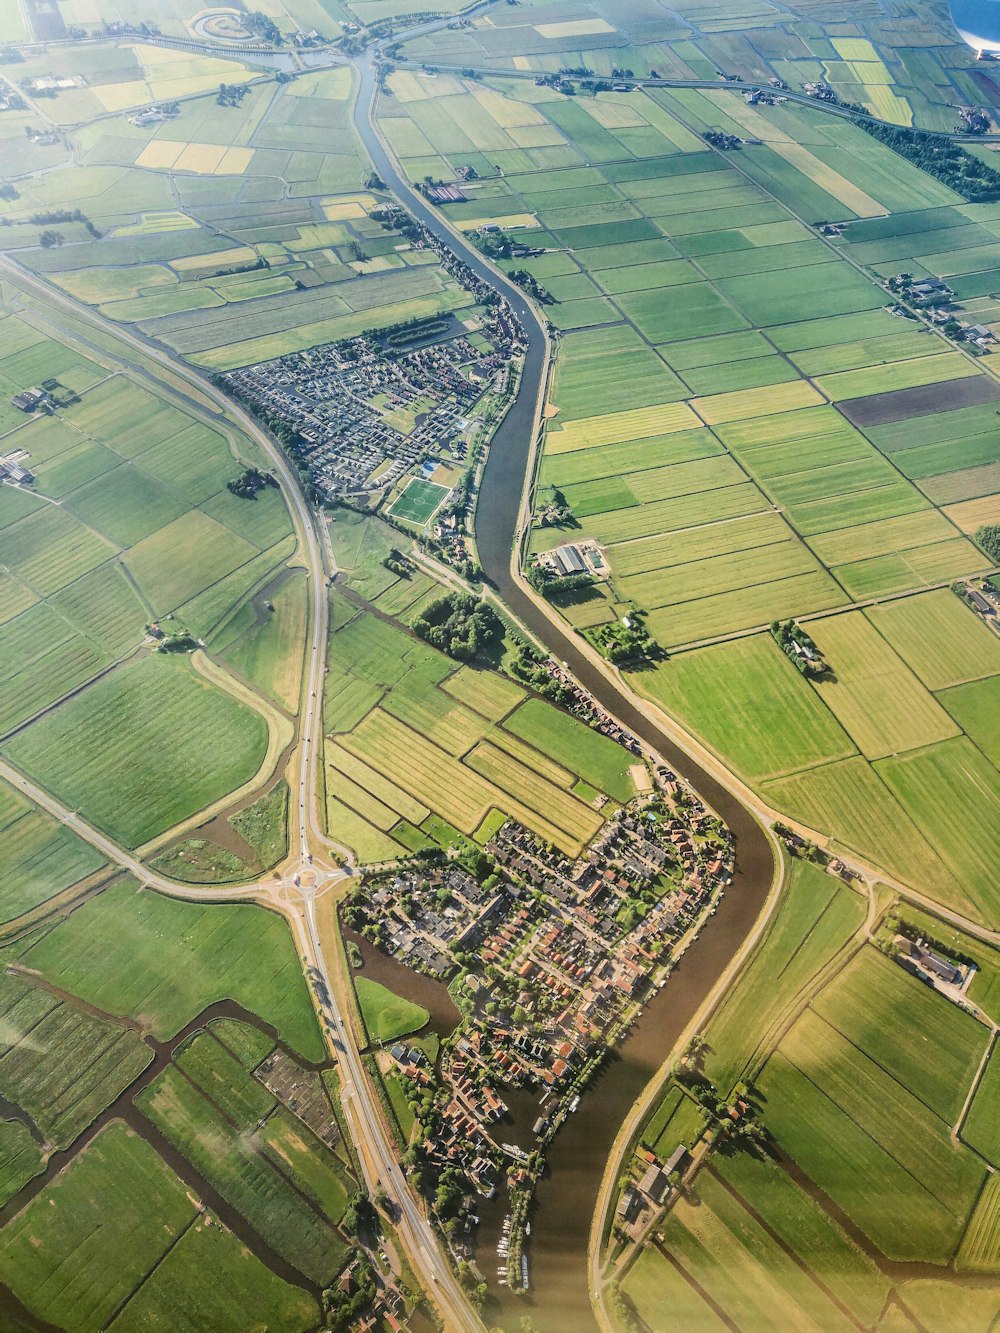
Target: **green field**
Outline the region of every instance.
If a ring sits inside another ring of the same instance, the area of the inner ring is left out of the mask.
[[[14,976],[0,975],[0,1009],[8,1029],[0,1046],[0,1091],[9,1101],[22,1107],[44,1134],[46,1141],[61,1149],[69,1146],[84,1128],[132,1082],[150,1062],[153,1054],[134,1031],[89,1015]],[[33,1022],[24,1018],[30,1012]]]
[[[418,1030],[428,1022],[429,1014],[425,1009],[395,994],[382,985],[363,976],[358,976],[353,980],[365,1028],[372,1042],[384,1045]]]
[[[20,961],[103,1010],[140,1019],[159,1039],[169,1038],[216,1000],[230,997],[275,1027],[289,1044],[308,1059],[322,1059],[323,1046],[292,940],[283,921],[270,913],[248,905],[203,906],[170,899],[150,891],[141,891],[124,879],[81,906],[55,928],[20,952]],[[259,959],[269,958],[266,984],[262,984]]]
[[[956,1120],[987,1045],[988,1029],[951,1003],[926,987],[914,986],[911,977],[873,950],[865,949],[826,987],[812,1008],[852,1044],[914,1093],[931,1110],[950,1125]]]
[[[753,961],[712,1021],[707,1034],[706,1072],[722,1089],[727,1089],[767,1053],[766,1039],[786,1008],[796,1000],[801,987],[844,946],[863,921],[864,905],[860,895],[840,885],[812,863],[794,860],[788,868],[788,883],[776,917]]]
[[[245,1309],[249,1304],[260,1323],[292,1333],[304,1333],[313,1327],[316,1317],[314,1300],[305,1292],[279,1279],[225,1228],[207,1218],[191,1225],[109,1327],[116,1333],[174,1333],[179,1328],[202,1323],[221,1333],[245,1333]]]
[[[779,1326],[843,1329],[854,1327],[808,1270],[804,1272],[768,1230],[734,1197],[717,1177],[702,1173],[698,1181],[697,1204],[682,1199],[674,1208],[664,1233],[664,1245],[683,1270],[738,1327],[768,1327],[772,1321]],[[725,1264],[718,1263],[719,1253],[726,1253]]]
[[[347,1203],[347,1187],[341,1166],[326,1147],[285,1110],[208,1034],[194,1040],[202,1045],[198,1060],[182,1057],[183,1078],[176,1065],[167,1069],[136,1099],[141,1110],[289,1263],[314,1282],[326,1282],[339,1265],[346,1248],[334,1227]]]
[[[782,1039],[759,1081],[766,1100],[766,1122],[781,1146],[888,1257],[946,1261],[960,1239],[983,1181],[983,1163],[951,1138],[951,1123],[962,1107],[989,1037],[986,1028],[867,947],[827,985]]]
[[[33,806],[7,786],[0,787],[0,919],[9,920],[45,901],[77,881],[100,869],[105,862],[97,851]]]
[[[1000,1155],[1000,1129],[996,1114],[997,1097],[1000,1092],[1000,1064],[992,1054],[962,1129],[962,1138],[995,1165]]]
[[[195,1203],[186,1187],[169,1169],[149,1145],[119,1122],[113,1122],[0,1233],[0,1277],[39,1318],[56,1325],[97,1333],[196,1218]]]
[[[268,731],[264,718],[200,678],[185,659],[158,655],[111,673],[7,743],[10,759],[108,834],[128,846],[138,846],[252,778],[264,758]]]
[[[854,745],[768,635],[758,635],[718,647],[708,647],[680,655],[635,680],[646,694],[704,738],[751,781],[854,754]],[[727,708],[718,707],[719,697],[726,698]]]

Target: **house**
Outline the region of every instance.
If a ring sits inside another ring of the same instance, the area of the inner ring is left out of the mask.
[[[686,1164],[689,1155],[687,1147],[683,1144],[677,1147],[664,1164],[663,1170],[668,1176],[676,1170],[682,1170]]]
[[[670,1187],[666,1172],[658,1164],[654,1163],[647,1168],[639,1183],[638,1190],[658,1205],[662,1203]]]
[[[634,1221],[642,1208],[642,1200],[641,1196],[632,1184],[628,1184],[622,1194],[617,1207],[617,1217],[623,1224],[627,1225]]]
[[[32,388],[23,391],[13,396],[10,401],[13,406],[24,412],[29,413],[33,412],[46,401],[47,395],[42,389]]]

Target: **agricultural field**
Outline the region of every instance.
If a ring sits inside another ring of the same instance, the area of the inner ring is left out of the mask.
[[[6,973],[0,979],[0,1002],[5,1030],[0,1049],[0,1091],[10,1104],[18,1106],[29,1116],[50,1149],[65,1149],[141,1072],[153,1058],[151,1051],[133,1030],[89,1015],[26,980]]]
[[[573,99],[498,77],[486,89],[451,76],[435,85],[410,72],[399,76],[381,110],[386,132],[412,175],[429,150],[452,165],[495,154],[503,171],[468,185],[468,202],[441,206],[455,222],[488,217],[546,253],[520,262],[557,299],[544,309],[561,330],[537,494],[539,512],[557,496],[573,525],[535,527],[532,552],[591,537],[605,552],[611,580],[592,597],[568,599],[564,615],[581,631],[637,606],[670,659],[634,676],[635,686],[702,737],[779,811],[947,903],[993,923],[999,906],[979,852],[955,843],[955,808],[933,809],[946,778],[993,828],[997,741],[990,715],[999,658],[995,636],[947,587],[990,566],[971,536],[992,513],[1000,463],[995,422],[1000,393],[988,355],[979,364],[933,331],[893,316],[878,280],[905,268],[952,283],[1000,265],[989,208],[969,204],[855,127],[798,106],[750,107],[729,92],[674,89]],[[803,618],[831,669],[814,682],[802,678],[763,632],[770,621]],[[841,39],[867,91],[881,87],[882,54],[868,40]],[[576,151],[573,159],[523,161],[543,149],[512,144],[519,129]],[[710,127],[753,139],[737,156],[711,152],[699,136]],[[842,237],[825,238],[814,224],[830,217],[847,222]],[[475,121],[476,147],[462,133]]]
[[[100,870],[105,863],[98,852],[34,806],[7,785],[0,787],[0,919],[8,921],[34,908],[80,880]]]
[[[470,297],[427,255],[373,215],[385,200],[365,187],[369,169],[350,122],[353,74],[348,67],[310,72],[288,81],[235,62],[195,56],[167,47],[136,45],[107,50],[84,86],[69,88],[4,120],[0,142],[12,151],[18,194],[0,205],[7,227],[5,240],[23,263],[78,300],[210,370],[226,370],[357,334],[371,328],[470,305]],[[36,127],[43,112],[64,127],[60,149],[29,163],[16,136]],[[86,219],[62,223],[60,246],[39,247],[39,228],[27,221],[72,199]],[[44,74],[79,73],[85,52],[46,52]],[[134,113],[152,97],[171,99],[175,110],[157,124],[133,124]],[[38,61],[28,59],[17,73],[26,81],[39,73]]]
[[[243,1326],[233,1313],[249,1300],[258,1314],[282,1329],[305,1330],[313,1325],[317,1313],[311,1296],[276,1277],[217,1220],[201,1210],[200,1200],[143,1139],[117,1120],[104,1128],[0,1234],[0,1270],[4,1281],[36,1317],[52,1325],[86,1330],[178,1327],[194,1310],[217,1312],[213,1327],[234,1332]]]
[[[172,1037],[216,1000],[231,998],[275,1029],[294,1050],[310,1061],[322,1059],[324,1048],[293,943],[283,920],[253,905],[204,905],[169,899],[123,878],[97,896],[88,900],[47,933],[29,937],[11,948],[20,963],[106,1013],[136,1018],[162,1041]],[[265,986],[258,966],[261,956],[269,959]]]
[[[111,356],[101,365],[78,353],[75,337],[60,342],[39,331],[28,312],[0,316],[0,372],[13,390],[29,389],[50,369],[58,380],[53,413],[21,420],[3,436],[2,452],[22,450],[35,479],[31,492],[4,487],[0,502],[0,554],[4,595],[0,626],[0,667],[5,685],[0,713],[0,743],[4,753],[119,840],[136,847],[255,777],[268,748],[271,719],[197,674],[185,657],[139,659],[148,625],[169,616],[172,629],[208,639],[241,603],[283,569],[295,545],[281,492],[269,488],[252,509],[225,488],[256,453],[249,444],[204,422],[190,403],[183,406],[117,369]],[[4,815],[5,854],[24,877],[9,884],[10,916],[31,907],[99,867],[93,854],[76,849],[70,834],[45,833],[46,822],[17,808]],[[269,643],[247,673],[280,703],[297,684],[294,656]],[[296,613],[287,593],[271,630],[276,639],[294,632]]]
[[[814,81],[824,81],[838,97],[892,123],[950,131],[955,125],[954,105],[984,100],[973,51],[959,39],[945,11],[921,5],[902,26],[894,14],[854,14],[849,27],[803,3],[777,9],[750,2],[722,6],[686,5],[678,11],[659,3],[644,4],[639,11],[590,7],[569,12],[557,4],[539,3],[514,13],[490,13],[460,27],[417,37],[404,44],[405,53],[417,61],[509,71],[544,73],[583,66],[609,81],[619,77],[623,66],[639,77],[714,81],[723,72],[750,83],[762,84],[779,77],[797,94]],[[634,152],[656,152],[655,141],[646,122],[628,109],[619,116],[602,115],[598,122]],[[376,9],[376,0],[358,0],[350,8],[368,18]],[[391,8],[379,7],[378,13],[397,12],[403,0]],[[578,142],[592,148],[591,138],[577,134]]]
[[[75,810],[125,846],[138,847],[254,777],[264,758],[267,740],[266,720],[201,678],[184,658],[150,657],[105,676],[13,738],[5,748],[9,758]]]
[[[705,1029],[704,1071],[724,1091],[737,1078],[748,1084],[771,1140],[765,1151],[729,1148],[712,1154],[673,1206],[657,1239],[647,1243],[617,1282],[621,1296],[654,1328],[668,1329],[662,1301],[710,1327],[713,1314],[740,1327],[764,1327],[778,1318],[795,1326],[893,1328],[887,1313],[897,1303],[915,1313],[915,1294],[936,1329],[940,1312],[966,1302],[975,1327],[989,1326],[981,1311],[995,1310],[996,1288],[982,1286],[974,1293],[950,1280],[954,1274],[997,1274],[996,1189],[980,1153],[995,1151],[995,1088],[984,1078],[971,1105],[983,1100],[977,1122],[963,1110],[992,1039],[991,1029],[857,938],[849,962],[821,972],[838,945],[829,916],[846,897],[858,900],[850,930],[862,924],[861,898],[806,863],[793,863],[793,874],[775,922],[748,972]],[[993,950],[907,906],[905,915],[962,957],[970,953],[989,978],[998,971]],[[940,1280],[915,1285],[896,1261],[921,1259],[940,1266]],[[681,1089],[674,1087],[643,1132],[645,1142],[671,1121]],[[800,994],[798,987],[815,977],[822,984]],[[656,1147],[661,1159],[673,1146],[673,1139]],[[781,979],[775,999],[769,995],[775,975]]]
[[[779,1143],[890,1258],[946,1262],[959,1241],[983,1182],[983,1162],[949,1137],[954,1106],[941,1098],[964,1100],[963,1085],[937,1082],[924,1057],[928,1040],[919,1024],[929,1013],[947,1026],[956,1049],[933,1045],[936,1059],[946,1052],[969,1083],[986,1043],[986,1029],[904,975],[861,991],[875,967],[891,969],[893,965],[880,958],[869,959],[866,951],[856,963],[866,974],[843,987],[833,986],[797,1021],[767,1065],[760,1083],[769,1107],[768,1122]],[[875,1061],[887,1051],[895,1057],[889,1069]],[[911,1005],[913,1000],[926,1001],[919,1013]],[[870,1189],[873,1178],[881,1182],[877,1195]],[[818,1007],[840,1026],[819,1016]]]
[[[505,815],[513,816],[573,856],[594,836],[607,814],[602,812],[634,795],[627,751],[542,700],[525,698],[525,693],[501,676],[460,666],[399,628],[345,605],[346,624],[335,618],[325,701],[327,810],[330,836],[354,849],[362,862],[388,859],[420,846],[460,844],[478,835],[487,820],[495,828]],[[405,768],[397,763],[400,752],[409,756]],[[585,796],[576,794],[581,781],[589,788]],[[390,593],[384,589],[375,605]]]
[[[240,1065],[238,1061],[211,1032],[200,1032],[175,1056],[173,1064],[136,1098],[141,1110],[278,1253],[311,1281],[324,1283],[339,1266],[346,1244],[335,1228],[346,1207],[351,1182],[341,1162]]]

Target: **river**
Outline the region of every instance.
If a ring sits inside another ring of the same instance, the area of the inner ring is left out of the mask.
[[[764,904],[776,869],[769,839],[741,801],[693,760],[582,653],[572,636],[554,625],[525,594],[511,573],[511,557],[518,531],[521,496],[527,482],[538,395],[546,369],[546,342],[539,320],[519,289],[496,273],[468,243],[458,240],[431,206],[403,178],[368,122],[379,90],[371,51],[359,60],[361,85],[354,111],[355,126],[380,177],[411,213],[476,273],[504,293],[525,327],[529,346],[518,394],[492,441],[476,508],[475,533],[480,562],[488,579],[512,612],[607,710],[681,772],[731,829],[736,844],[735,882],[669,982],[650,1005],[555,1140],[549,1155],[549,1173],[539,1186],[530,1245],[532,1292],[527,1302],[500,1289],[485,1315],[487,1322],[518,1330],[522,1314],[530,1313],[542,1333],[592,1333],[597,1327],[588,1296],[587,1244],[600,1181],[616,1132],[639,1094],[748,935]],[[497,1222],[488,1214],[483,1217],[482,1262],[486,1274],[496,1272],[490,1250]]]

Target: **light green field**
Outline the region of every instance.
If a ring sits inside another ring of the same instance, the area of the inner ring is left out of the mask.
[[[717,1177],[704,1172],[699,1178],[698,1203],[681,1198],[672,1211],[664,1235],[665,1246],[697,1286],[711,1293],[711,1298],[738,1327],[766,1327],[771,1319],[781,1326],[848,1330],[853,1325],[808,1273],[803,1271],[775,1238],[724,1187]],[[725,1251],[726,1263],[721,1265],[715,1256]]]
[[[124,563],[144,590],[156,614],[163,615],[178,608],[209,586],[232,572],[256,554],[255,547],[200,511],[193,510],[135,545],[124,558]]]
[[[395,994],[382,985],[362,976],[358,976],[353,980],[365,1028],[372,1042],[384,1045],[418,1030],[427,1023],[429,1016],[425,1009]]]
[[[995,676],[945,690],[938,696],[940,701],[973,742],[986,756],[996,769],[1000,770],[1000,677]]]
[[[727,756],[741,774],[751,780],[770,778],[817,763],[824,763],[856,753],[853,744],[769,635],[758,635],[682,654],[635,678],[642,691],[706,740],[717,753]],[[718,707],[719,698],[726,698],[727,707]]]
[[[6,747],[9,757],[69,805],[126,846],[138,846],[250,779],[263,761],[267,743],[267,727],[263,717],[197,676],[186,659],[157,655],[111,673],[12,739]]]
[[[960,598],[946,588],[870,609],[867,614],[879,632],[911,668],[927,688],[936,691],[984,677],[1000,673],[1000,640]]]
[[[250,625],[225,649],[227,660],[236,670],[260,686],[274,699],[288,710],[293,711],[299,702],[308,610],[306,574],[300,570],[293,570],[272,596],[263,599],[265,605],[258,611],[248,606],[246,618]]]
[[[970,1152],[951,1143],[947,1126],[937,1119],[909,1092],[826,1026],[808,1016],[801,1019],[767,1067],[759,1084],[767,1099],[767,1123],[781,1145],[805,1171],[890,1258],[944,1261],[956,1246],[983,1180],[985,1168]]]
[[[716,1160],[715,1169],[746,1205],[753,1210],[806,1265],[813,1275],[865,1326],[870,1326],[883,1308],[890,1284],[877,1265],[818,1203],[777,1166],[752,1154],[740,1153]]]
[[[24,964],[107,1012],[140,1018],[160,1040],[170,1038],[215,1000],[230,997],[274,1027],[294,1049],[311,1061],[323,1058],[323,1046],[292,940],[283,921],[272,914],[249,905],[204,906],[170,899],[150,891],[139,891],[132,881],[120,881],[82,905],[20,955]],[[270,959],[265,985],[258,968],[261,956]]]
[[[870,760],[932,744],[958,734],[954,723],[862,614],[856,612],[819,620],[810,625],[810,632],[834,679],[823,677],[814,680],[814,688],[861,750]]]
[[[976,903],[979,915],[988,922],[997,919],[998,899],[995,865],[1000,842],[1000,793],[997,789],[996,771],[965,736],[899,757],[887,758],[877,765],[879,774],[902,802],[937,853],[961,883],[968,896]],[[955,838],[956,820],[978,829],[976,838]]]
[[[994,1173],[987,1180],[955,1261],[956,1269],[961,1272],[982,1272],[995,1274],[1000,1272],[1000,1178]]]
[[[989,1029],[942,996],[919,983],[873,948],[863,949],[830,983],[813,1003],[813,1010],[881,1068],[912,1092],[949,1127],[958,1117],[988,1043]],[[935,1050],[934,1061],[927,1061],[927,1049]]]
[[[800,988],[842,947],[863,922],[864,904],[860,895],[842,886],[813,863],[794,859],[787,868],[788,879],[778,913],[751,965],[712,1020],[707,1030],[706,1072],[719,1087],[727,1090],[766,1054],[766,1040],[786,1006],[794,1001]]]
[[[656,1248],[645,1248],[628,1273],[622,1288],[652,1333],[669,1333],[680,1322],[687,1328],[702,1330],[706,1333],[719,1333],[729,1327],[691,1285]]]

